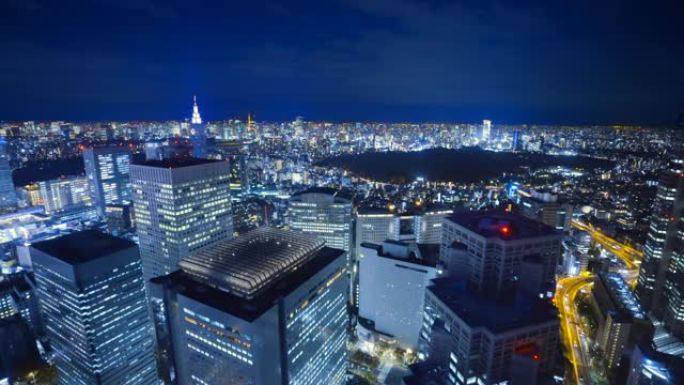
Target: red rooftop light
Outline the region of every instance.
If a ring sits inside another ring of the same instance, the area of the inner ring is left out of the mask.
[[[511,230],[510,226],[506,225],[499,227],[499,230],[502,235],[509,235],[511,234]]]

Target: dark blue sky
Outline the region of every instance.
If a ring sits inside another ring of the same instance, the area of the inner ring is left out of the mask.
[[[267,0],[232,1],[76,0],[0,0],[0,120],[39,120],[180,119],[189,116],[192,95],[197,93],[205,120],[243,117],[251,111],[261,120],[293,119],[297,114],[313,120],[476,121],[489,117],[496,122],[561,123],[672,123],[684,110],[684,6],[682,1],[556,0],[534,1],[497,1],[331,0],[306,2]]]

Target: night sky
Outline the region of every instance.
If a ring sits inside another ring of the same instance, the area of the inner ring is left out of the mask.
[[[290,120],[299,115],[312,120],[353,121],[411,121],[474,122],[488,117],[496,123],[673,123],[684,110],[684,2],[594,0],[498,1],[328,0],[308,2],[267,0],[219,1],[91,0],[0,0],[0,120],[159,120],[189,118],[192,95],[197,94],[204,119],[243,118],[251,111],[258,120]]]

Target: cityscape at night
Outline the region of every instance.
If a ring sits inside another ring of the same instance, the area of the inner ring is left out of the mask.
[[[259,0],[249,2],[125,0],[0,0],[0,385],[684,385],[684,35],[681,31],[684,3],[676,1],[549,1],[333,0],[328,2]]]

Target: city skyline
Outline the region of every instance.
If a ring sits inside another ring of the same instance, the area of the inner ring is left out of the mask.
[[[258,0],[242,2],[160,0],[0,0],[0,331],[0,385],[684,385],[684,70],[683,2],[476,0]]]

